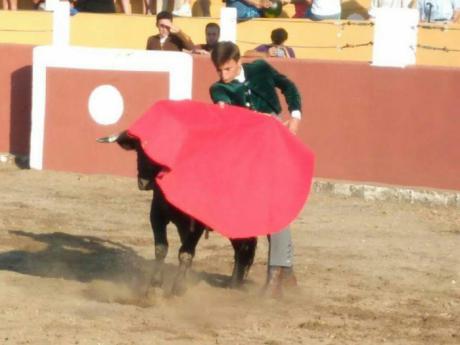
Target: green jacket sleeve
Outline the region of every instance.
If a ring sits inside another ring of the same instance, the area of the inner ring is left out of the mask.
[[[210,88],[210,95],[213,102],[213,103],[217,103],[222,102],[228,104],[232,104],[232,101],[228,94],[225,90],[225,88],[217,83],[214,83]]]

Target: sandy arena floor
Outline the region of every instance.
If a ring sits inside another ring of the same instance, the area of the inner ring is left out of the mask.
[[[216,234],[200,242],[186,294],[182,297],[166,298],[163,289],[148,289],[149,271],[153,257],[152,237],[148,221],[150,193],[137,191],[135,179],[25,170],[2,163],[0,172],[0,344],[102,344],[106,345],[129,344],[227,344],[231,345],[330,344],[383,344],[420,345],[460,344],[460,209],[390,202],[373,202],[324,194],[314,194],[293,226],[296,269],[300,287],[280,301],[263,298],[260,293],[264,281],[266,266],[267,240],[260,238],[255,265],[251,271],[246,291],[230,290],[224,287],[232,268],[232,251],[229,241]],[[172,227],[168,235],[171,243],[168,264],[172,273],[177,263],[178,236]]]

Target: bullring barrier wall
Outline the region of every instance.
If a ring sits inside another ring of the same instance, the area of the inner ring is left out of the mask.
[[[317,160],[315,176],[343,180],[460,190],[460,151],[458,147],[458,134],[460,130],[459,102],[460,84],[460,68],[416,67],[402,69],[373,67],[366,63],[359,63],[305,60],[269,60],[274,66],[296,82],[303,97],[303,120],[298,136],[316,152]],[[98,136],[107,135],[122,130],[156,100],[167,96],[158,86],[165,81],[139,72],[116,72],[69,70],[51,67],[47,84],[55,97],[47,98],[46,108],[49,115],[45,132],[46,144],[44,168],[49,169],[93,173],[133,174],[134,157],[114,147],[112,153],[102,160],[97,153],[98,147],[93,140]],[[29,139],[28,126],[30,106],[30,60],[32,46],[0,45],[0,54],[16,57],[0,67],[0,98],[11,102],[1,103],[0,152],[27,153],[24,149]],[[89,130],[85,123],[88,118],[87,102],[88,90],[100,83],[113,83],[125,94],[126,110],[121,120],[112,126],[94,126]],[[193,56],[192,99],[209,102],[208,87],[216,78],[215,70],[207,57]],[[50,136],[46,133],[69,133],[63,136]],[[61,90],[70,90],[66,96]],[[65,142],[71,135],[73,141]],[[66,99],[66,104],[59,104]]]

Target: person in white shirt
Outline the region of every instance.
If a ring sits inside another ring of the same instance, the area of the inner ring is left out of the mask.
[[[339,20],[341,17],[341,0],[311,0],[311,7],[307,11],[305,16],[310,19],[315,21],[326,20]]]
[[[455,22],[459,22],[460,16],[460,0],[418,0],[417,4],[420,15],[420,20],[428,22],[434,21]]]

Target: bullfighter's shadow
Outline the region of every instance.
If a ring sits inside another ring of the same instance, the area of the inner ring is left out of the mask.
[[[15,236],[22,236],[43,243],[43,247],[39,246],[39,250],[16,250],[0,253],[0,270],[7,270],[29,275],[52,278],[58,278],[83,282],[89,282],[95,280],[104,280],[136,287],[142,286],[147,287],[150,283],[150,279],[155,268],[154,260],[148,260],[138,255],[132,248],[116,242],[92,236],[74,235],[61,232],[45,233],[38,234],[24,231],[12,230],[8,232]],[[213,287],[225,288],[229,285],[230,277],[226,275],[202,272],[192,272],[188,284],[194,285],[203,280]],[[177,270],[177,265],[165,264],[165,270],[171,278]],[[169,284],[165,284],[163,288],[167,289]]]

